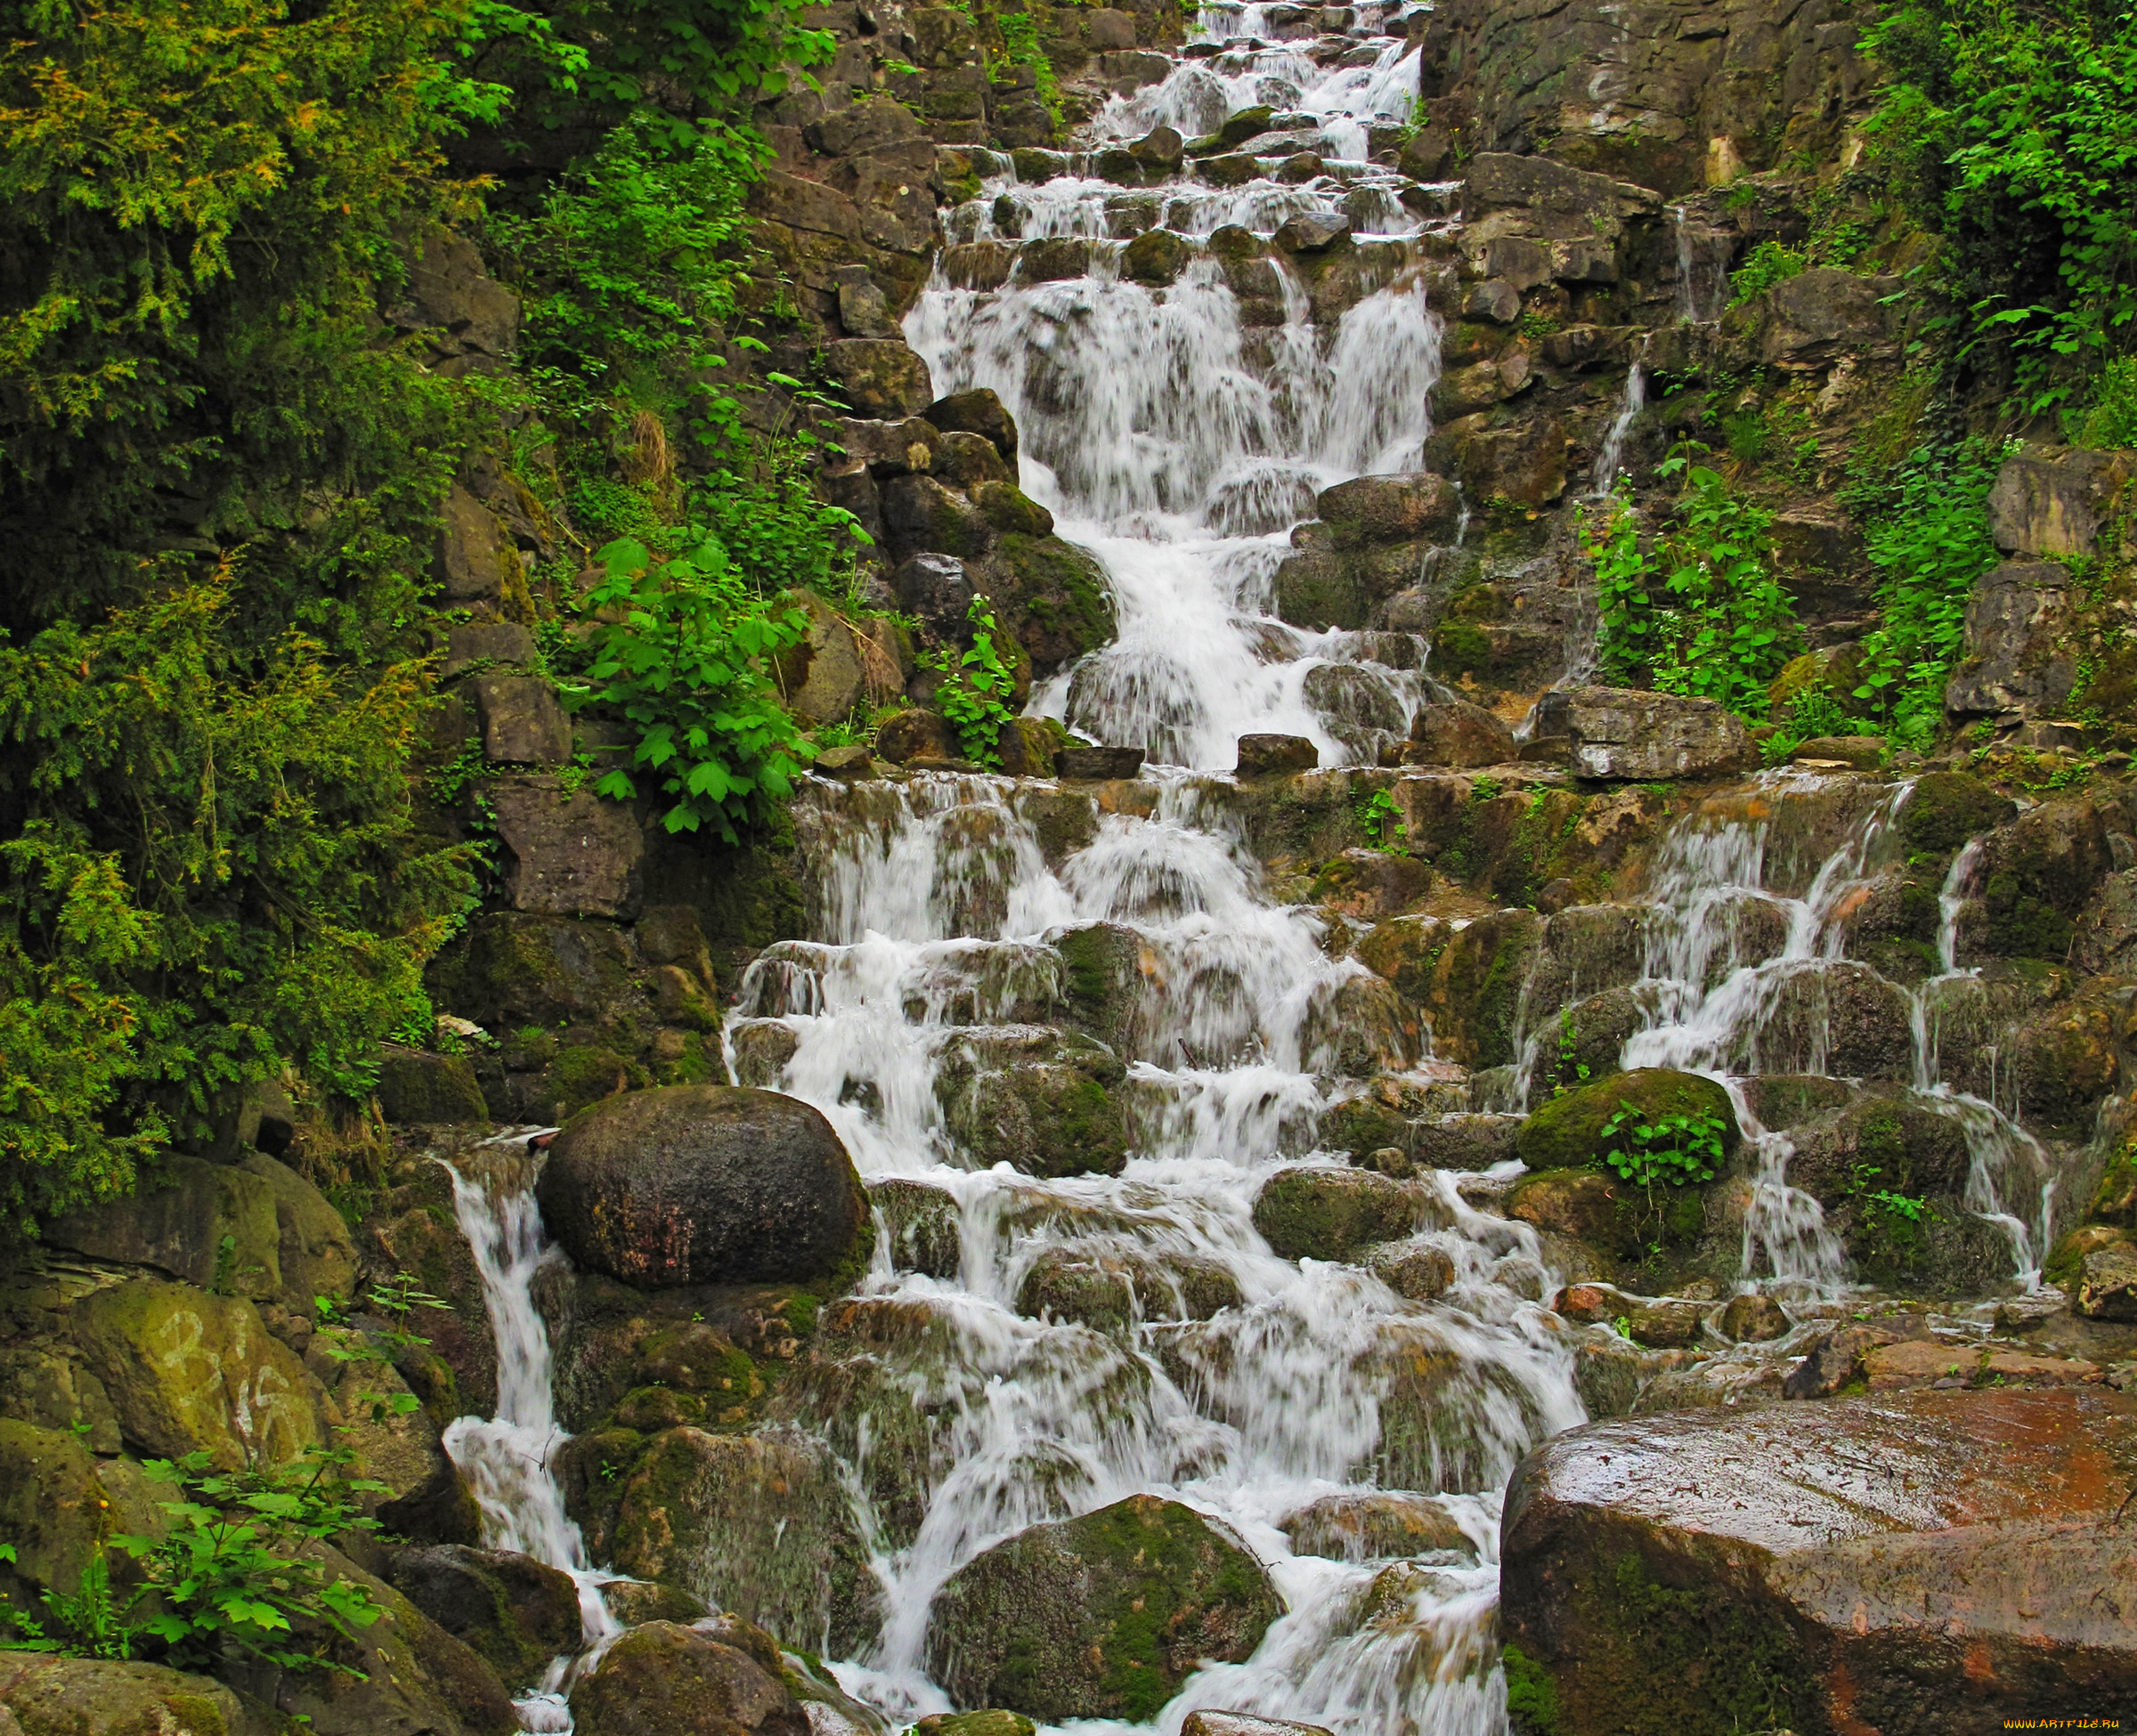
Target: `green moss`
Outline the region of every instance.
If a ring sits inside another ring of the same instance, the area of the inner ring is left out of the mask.
[[[1532,1170],[1581,1167],[1597,1161],[1603,1150],[1603,1130],[1625,1101],[1648,1118],[1683,1114],[1712,1115],[1724,1121],[1724,1152],[1734,1151],[1742,1136],[1727,1091],[1710,1078],[1668,1069],[1637,1069],[1601,1079],[1551,1101],[1529,1117],[1515,1137],[1515,1153]]]
[[[1970,775],[1958,772],[1935,772],[1919,778],[1898,818],[1899,833],[1912,850],[1942,855],[1955,850],[1970,839],[2009,821],[2016,811],[2013,804]]]
[[[2056,961],[2068,955],[2074,932],[2072,923],[2050,904],[2034,896],[2018,872],[2007,869],[1992,876],[1985,890],[1989,949],[2000,955]]]
[[[2125,1140],[2110,1156],[2091,1204],[2091,1216],[2103,1222],[2137,1228],[2137,1133]]]
[[[1481,628],[1463,620],[1442,621],[1433,636],[1432,665],[1434,674],[1454,676],[1486,673],[1495,661],[1491,638]]]
[[[1507,1710],[1515,1736],[1557,1736],[1559,1705],[1556,1684],[1548,1671],[1524,1653],[1518,1645],[1507,1643],[1501,1652],[1507,1688]]]
[[[1681,1736],[1685,1731],[1751,1731],[1812,1726],[1817,1696],[1815,1681],[1805,1672],[1793,1635],[1783,1618],[1749,1602],[1706,1587],[1677,1588],[1661,1583],[1640,1555],[1629,1550],[1611,1562],[1592,1594],[1594,1614],[1608,1636],[1603,1659],[1583,1659],[1585,1679],[1599,1662],[1617,1675],[1621,1686],[1605,1699],[1584,1694],[1593,1711],[1606,1711],[1607,1727],[1626,1736]]]
[[[227,1727],[218,1703],[207,1697],[180,1691],[170,1693],[164,1703],[191,1736],[226,1736]]]
[[[560,1120],[566,1119],[596,1102],[623,1091],[642,1088],[651,1083],[650,1075],[640,1064],[604,1043],[587,1043],[565,1048],[545,1075],[546,1090]]]

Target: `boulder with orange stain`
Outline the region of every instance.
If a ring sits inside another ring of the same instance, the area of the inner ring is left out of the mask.
[[[1508,1490],[1503,1529],[1502,1626],[1515,1675],[1548,1677],[1556,1702],[1556,1735],[1787,1727],[1869,1736],[1987,1736],[2011,1717],[2137,1718],[2137,1395],[2068,1383],[2049,1388],[1888,1392],[1820,1405],[1622,1418],[1561,1435],[1525,1460]]]

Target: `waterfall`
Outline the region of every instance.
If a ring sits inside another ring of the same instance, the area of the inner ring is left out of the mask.
[[[1600,500],[1609,496],[1622,463],[1625,442],[1632,423],[1645,407],[1647,378],[1645,361],[1649,339],[1643,338],[1639,354],[1629,366],[1620,405],[1607,430],[1595,466],[1592,492]]]
[[[565,1438],[555,1421],[550,1346],[532,1293],[536,1270],[556,1253],[542,1227],[532,1191],[539,1159],[525,1151],[524,1141],[534,1130],[521,1129],[492,1140],[451,1171],[456,1217],[475,1261],[498,1353],[498,1401],[495,1417],[461,1416],[447,1427],[443,1444],[477,1499],[485,1547],[521,1553],[570,1574],[578,1586],[582,1631],[581,1653],[554,1659],[539,1688],[515,1701],[523,1728],[532,1732],[567,1732],[573,1727],[563,1692],[573,1675],[591,1665],[621,1628],[607,1609],[599,1587],[618,1577],[589,1567],[579,1527],[565,1513],[563,1492],[551,1470],[554,1453]]]
[[[1100,815],[1088,843],[1048,861],[1034,793],[1003,779],[937,773],[897,784],[810,785],[797,818],[817,873],[820,940],[774,946],[747,971],[732,1038],[745,1076],[809,1099],[834,1123],[866,1177],[922,1180],[956,1197],[963,1260],[951,1278],[896,1272],[880,1257],[867,1294],[927,1310],[955,1350],[909,1376],[939,1431],[926,1512],[908,1538],[873,1515],[888,1621],[873,1652],[839,1666],[849,1687],[901,1714],[946,1706],[923,1668],[929,1601],[953,1570],[1020,1528],[1144,1492],[1168,1495],[1226,1521],[1267,1562],[1289,1609],[1251,1662],[1201,1671],[1164,1715],[1166,1730],[1199,1705],[1377,1729],[1400,1724],[1487,1736],[1503,1719],[1491,1633],[1498,1506],[1506,1478],[1530,1445],[1581,1418],[1562,1335],[1534,1302],[1549,1283],[1527,1227],[1473,1211],[1442,1176],[1422,1240],[1449,1255],[1457,1278],[1440,1301],[1417,1304],[1359,1268],[1274,1258],[1251,1221],[1260,1186],[1284,1163],[1311,1156],[1317,1120],[1358,1066],[1432,1067],[1401,1031],[1372,1029],[1363,969],[1329,955],[1318,918],[1273,900],[1228,821],[1225,782],[1175,772],[1156,778],[1145,811]],[[1065,993],[1055,941],[1102,922],[1134,936],[1138,987],[1118,1050],[1129,1065],[1132,1148],[1123,1173],[1049,1180],[971,1164],[952,1128],[956,1100],[942,1082],[956,1057],[1030,1029],[1010,1022]],[[1362,1623],[1360,1600],[1380,1566],[1295,1553],[1280,1522],[1317,1498],[1379,1485],[1391,1405],[1426,1438],[1388,1485],[1442,1513],[1468,1540],[1464,1561],[1418,1573],[1398,1619]],[[1034,1269],[1061,1256],[1131,1260],[1151,1278],[1125,1339],[1016,1310]],[[1221,1271],[1239,1299],[1208,1320],[1182,1322],[1166,1302],[1187,1272]],[[834,1429],[857,1490],[869,1488],[870,1431]],[[751,1075],[747,1059],[773,1025],[792,1043],[776,1073]],[[1421,1412],[1402,1372],[1418,1357],[1443,1371]]]

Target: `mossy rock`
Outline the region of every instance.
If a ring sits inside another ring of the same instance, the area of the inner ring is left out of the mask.
[[[654,1437],[631,1475],[618,1505],[613,1543],[614,1565],[635,1577],[681,1583],[707,1602],[833,1656],[848,1656],[873,1637],[879,1617],[877,1586],[835,1465],[823,1444],[798,1435],[734,1436],[680,1426]]]
[[[1080,656],[1111,644],[1118,634],[1114,599],[1102,566],[1090,554],[1054,535],[1006,523],[987,561],[987,588],[1003,620],[1028,654],[1038,675],[1049,675]]]
[[[266,1328],[251,1301],[211,1294],[194,1286],[141,1278],[97,1291],[75,1306],[74,1335],[114,1405],[126,1445],[147,1455],[175,1458],[203,1450],[220,1469],[294,1461],[307,1448],[329,1440],[323,1390],[301,1360]]]
[[[449,1545],[396,1552],[388,1569],[389,1580],[422,1613],[473,1650],[508,1684],[538,1683],[553,1657],[578,1650],[582,1631],[577,1589],[569,1575],[523,1554]]]
[[[377,1092],[380,1111],[388,1122],[397,1124],[459,1124],[488,1122],[489,1110],[468,1056],[429,1053],[389,1044],[382,1047]]]
[[[2137,1228],[2137,1133],[2125,1138],[2110,1154],[2091,1203],[2091,1216],[2102,1222]]]
[[[1973,838],[2008,822],[2015,813],[2015,805],[1969,774],[1948,771],[1929,773],[1921,777],[1900,810],[1897,823],[1901,837],[1912,850],[1931,854],[1949,854]]]
[[[1531,910],[1501,910],[1471,922],[1449,940],[1434,976],[1427,1006],[1433,1016],[1435,1046],[1441,1053],[1475,1068],[1502,1065],[1515,1059],[1514,1035],[1524,989],[1536,950],[1543,944],[1544,919]]]
[[[868,1183],[868,1191],[894,1270],[915,1271],[941,1279],[956,1278],[962,1264],[961,1209],[957,1198],[947,1189],[915,1180],[891,1178]]]
[[[912,1736],[1036,1736],[1036,1726],[1032,1720],[1016,1713],[1000,1709],[987,1709],[965,1712],[931,1715],[920,1720],[913,1726]]]
[[[565,1042],[541,1078],[539,1099],[555,1121],[565,1122],[597,1102],[626,1091],[642,1089],[653,1083],[651,1073],[635,1058],[582,1032],[573,1034],[588,1040]]]
[[[1126,1077],[1126,1067],[1111,1051],[1086,1037],[1040,1030],[987,1038],[965,1037],[946,1052],[936,1086],[947,1129],[965,1158],[976,1168],[1006,1161],[1027,1174],[1044,1179],[1086,1173],[1118,1174],[1126,1163],[1128,1142],[1118,1092]]]
[[[1149,1722],[1204,1661],[1244,1662],[1283,1607],[1261,1562],[1223,1527],[1176,1502],[1137,1495],[1072,1521],[1035,1526],[982,1553],[951,1578],[936,1597],[929,1626],[929,1667],[957,1700],[1003,1706],[1048,1724],[1082,1716]]]
[[[1280,1258],[1342,1261],[1369,1244],[1400,1240],[1423,1229],[1444,1227],[1445,1212],[1430,1186],[1361,1170],[1300,1167],[1280,1170],[1265,1183],[1254,1206],[1253,1223]]]
[[[475,919],[462,941],[441,953],[427,973],[431,997],[435,1003],[494,1031],[604,1022],[642,1010],[644,996],[634,980],[627,938],[615,925],[516,912],[494,912]]]
[[[1101,923],[1064,930],[1052,944],[1066,965],[1063,986],[1070,1013],[1078,1026],[1117,1052],[1125,1052],[1143,994],[1142,938],[1135,931],[1119,924]]]
[[[222,1682],[156,1664],[10,1651],[4,1654],[4,1700],[0,1700],[0,1731],[10,1736],[269,1736],[290,1727],[256,1702],[247,1702]]]
[[[1569,1091],[1532,1114],[1515,1137],[1515,1154],[1532,1170],[1580,1168],[1599,1162],[1606,1147],[1603,1129],[1625,1104],[1646,1120],[1678,1115],[1705,1115],[1722,1121],[1723,1156],[1733,1154],[1743,1136],[1727,1090],[1710,1078],[1670,1069],[1643,1068],[1618,1074]]]

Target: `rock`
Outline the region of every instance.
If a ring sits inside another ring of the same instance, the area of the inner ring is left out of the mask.
[[[1364,921],[1378,921],[1397,913],[1426,894],[1433,881],[1429,865],[1406,855],[1363,848],[1347,850],[1324,865],[1312,881],[1312,901],[1322,908]]]
[[[1734,1151],[1742,1136],[1727,1092],[1716,1082],[1701,1075],[1670,1070],[1642,1068],[1618,1074],[1570,1091],[1539,1108],[1522,1126],[1514,1141],[1514,1153],[1533,1171],[1579,1167],[1597,1160],[1604,1150],[1603,1129],[1627,1102],[1645,1118],[1679,1114],[1708,1115],[1721,1121],[1724,1155]]]
[[[1843,766],[1857,770],[1874,771],[1881,765],[1886,745],[1882,737],[1868,735],[1815,737],[1804,741],[1790,756],[1792,762]]]
[[[1105,780],[1133,778],[1139,775],[1145,756],[1142,748],[1073,746],[1061,750],[1056,756],[1057,775],[1067,780]]]
[[[1474,1559],[1476,1548],[1444,1505],[1426,1496],[1359,1489],[1322,1497],[1279,1522],[1296,1553],[1353,1562],[1438,1555]]]
[[[1431,1301],[1443,1294],[1453,1283],[1457,1273],[1452,1257],[1437,1246],[1415,1240],[1382,1244],[1368,1250],[1364,1262],[1368,1270],[1398,1294],[1413,1302]]]
[[[501,520],[457,481],[450,487],[441,510],[440,540],[432,568],[449,604],[487,603],[500,597],[513,578],[522,588],[520,602],[525,602],[524,572],[508,531]]]
[[[1256,1715],[1215,1710],[1189,1712],[1181,1727],[1181,1736],[1331,1736],[1325,1727],[1263,1717]]]
[[[402,1594],[322,1543],[302,1546],[329,1583],[352,1583],[366,1591],[382,1618],[350,1636],[323,1623],[299,1617],[290,1639],[291,1647],[340,1664],[345,1671],[284,1672],[273,1698],[277,1709],[321,1736],[511,1736],[520,1728],[509,1699],[496,1673],[467,1647],[420,1613]]]
[[[1321,491],[1316,501],[1316,514],[1333,531],[1336,547],[1342,548],[1413,542],[1455,523],[1461,505],[1458,492],[1447,480],[1425,471],[1398,475],[1365,475]]]
[[[526,777],[500,779],[488,790],[500,848],[499,864],[506,901],[513,910],[556,915],[630,919],[638,913],[642,894],[644,834],[638,815],[630,804],[607,799],[583,787],[567,791],[558,779]]]
[[[2090,556],[2094,553],[2100,527],[2115,512],[2133,471],[2130,454],[2078,450],[2055,453],[2035,450],[2014,454],[2003,462],[1987,501],[1992,535],[1999,550],[2020,556]]]
[[[854,744],[825,750],[818,753],[809,768],[817,775],[846,783],[868,781],[878,775],[874,755],[869,748]]]
[[[1987,832],[2013,818],[2016,806],[1969,774],[1955,772],[1930,772],[1919,778],[1901,810],[1897,823],[1902,838],[1914,850],[1942,854],[1954,851],[1972,838]]]
[[[459,1124],[488,1122],[489,1111],[468,1056],[436,1054],[386,1044],[382,1050],[377,1095],[384,1118],[396,1124]]]
[[[792,1643],[836,1656],[850,1655],[876,1631],[878,1590],[836,1466],[822,1442],[781,1431],[758,1435],[718,1434],[683,1425],[656,1434],[624,1489],[614,1522],[613,1565],[634,1577],[680,1583],[705,1602],[779,1632]]]
[[[1418,1169],[1479,1172],[1514,1157],[1514,1143],[1524,1118],[1514,1115],[1463,1114],[1445,1116],[1419,1125],[1412,1136],[1410,1154]]]
[[[865,1263],[869,1238],[866,1198],[841,1143],[820,1113],[798,1100],[767,1091],[711,1085],[685,1085],[628,1093],[602,1101],[574,1117],[556,1138],[539,1184],[539,1202],[548,1230],[581,1266],[646,1288],[684,1284],[817,1281],[838,1288]]]
[[[1157,287],[1168,286],[1175,280],[1192,256],[1187,239],[1166,229],[1152,229],[1135,238],[1123,251],[1119,263],[1122,274],[1126,278]]]
[[[1253,1209],[1254,1224],[1280,1258],[1343,1261],[1368,1244],[1401,1240],[1425,1228],[1445,1228],[1448,1215],[1436,1193],[1427,1184],[1401,1180],[1369,1171],[1298,1166],[1278,1171],[1264,1184]]]
[[[1251,1654],[1283,1607],[1261,1563],[1227,1529],[1178,1503],[1138,1495],[1074,1520],[1035,1526],[983,1553],[947,1581],[930,1612],[929,1671],[957,1700],[1007,1706],[1045,1723],[1082,1716],[1149,1721],[1204,1660],[1240,1663]]]
[[[875,754],[895,766],[914,761],[955,758],[958,745],[952,726],[938,714],[913,707],[895,711],[879,726],[875,744]]]
[[[1735,1412],[1721,1408],[1599,1424],[1559,1436],[1524,1461],[1507,1495],[1501,1615],[1516,1677],[1556,1700],[1559,1732],[1620,1731],[1626,1705],[1637,1704],[1658,1729],[1754,1728],[1992,1731],[2004,1719],[2093,1716],[2137,1703],[2137,1644],[2128,1588],[2137,1582],[2137,1537],[2109,1522],[2126,1494],[2127,1476],[2109,1467],[2137,1448],[2137,1398],[2094,1390],[1918,1393]]]
[[[922,418],[928,425],[945,433],[963,432],[979,434],[992,442],[1005,460],[1015,461],[1019,448],[1019,435],[1015,420],[993,389],[981,387],[954,394],[930,404]]]
[[[1710,1305],[1704,1302],[1667,1299],[1654,1302],[1636,1303],[1626,1317],[1628,1333],[1638,1343],[1654,1349],[1682,1349],[1697,1341],[1701,1326]]]
[[[901,562],[916,553],[935,552],[967,559],[978,558],[988,548],[993,534],[987,518],[975,501],[930,475],[907,475],[892,479],[883,486],[881,496],[886,541],[891,555]]]
[[[979,581],[1002,621],[1031,659],[1032,668],[1040,677],[1052,674],[1082,656],[1112,643],[1117,635],[1115,599],[1103,566],[1086,551],[1056,536],[1005,523],[983,566]],[[983,490],[990,501],[998,503],[1008,491]],[[1014,499],[1030,507],[1024,496]]]
[[[497,664],[523,665],[533,662],[536,645],[530,629],[516,622],[464,621],[452,623],[446,630],[445,657],[438,673],[441,680],[449,680],[469,670]]]
[[[255,1153],[241,1165],[215,1164],[174,1153],[162,1158],[134,1195],[53,1220],[43,1232],[45,1244],[118,1264],[150,1267],[198,1286],[209,1286],[285,1307],[310,1318],[317,1295],[347,1298],[353,1289],[357,1261],[354,1249],[341,1217],[310,1182],[264,1154]]]
[[[1420,707],[1411,724],[1404,759],[1413,764],[1464,768],[1508,764],[1516,752],[1512,729],[1493,713],[1464,700],[1428,702]]]
[[[2084,1255],[2071,1296],[2071,1311],[2086,1318],[2121,1322],[2137,1322],[2137,1248],[2125,1242],[2093,1249]]]
[[[22,1736],[267,1736],[282,1724],[241,1702],[232,1691],[220,1682],[150,1663],[50,1656],[0,1650],[0,1732]]]
[[[1348,237],[1351,226],[1348,219],[1330,213],[1305,212],[1289,218],[1274,232],[1274,246],[1285,252],[1293,254],[1322,252]]]
[[[175,1458],[205,1450],[218,1469],[285,1463],[328,1440],[321,1387],[289,1348],[268,1332],[252,1302],[183,1284],[141,1278],[96,1291],[75,1305],[74,1337],[111,1399],[127,1447],[145,1456]]]
[[[674,1621],[656,1621],[634,1629],[613,1644],[595,1670],[579,1683],[572,1695],[572,1708],[580,1736],[810,1736],[812,1725],[779,1676],[736,1648]]]
[[[577,1586],[569,1575],[520,1553],[448,1545],[397,1552],[389,1565],[389,1581],[424,1615],[473,1650],[509,1685],[538,1683],[553,1657],[580,1649],[581,1621]]]
[[[2077,681],[2074,652],[2062,643],[2070,611],[2069,571],[2057,561],[2006,562],[1978,580],[1965,608],[1964,655],[1947,681],[1944,707],[1954,718],[2052,711],[2070,696]]]
[[[1036,1257],[1019,1290],[1016,1310],[1028,1318],[1073,1320],[1100,1332],[1123,1332],[1143,1321],[1205,1320],[1241,1301],[1237,1280],[1221,1261],[1191,1255],[1155,1256],[1133,1250],[1084,1253],[1051,1248]]]
[[[930,1715],[914,1724],[910,1736],[1036,1736],[1036,1726],[1032,1720],[1016,1713],[997,1709],[987,1709],[975,1711]]]
[[[1730,1299],[1721,1311],[1718,1324],[1724,1335],[1737,1342],[1763,1342],[1784,1337],[1793,1326],[1783,1306],[1767,1295],[1740,1294]]]
[[[492,763],[522,763],[549,767],[566,765],[572,758],[572,730],[552,685],[545,677],[496,675],[474,678],[466,684],[479,717],[484,758]]]
[[[1471,286],[1464,300],[1461,310],[1466,318],[1488,320],[1501,325],[1512,324],[1521,314],[1520,293],[1505,279],[1488,279]]]
[[[687,1626],[703,1620],[710,1614],[702,1600],[679,1587],[653,1582],[626,1579],[608,1582],[602,1586],[602,1597],[611,1614],[625,1626],[636,1626],[655,1621],[670,1621]]]
[[[1674,695],[1592,686],[1549,692],[1539,704],[1537,734],[1571,737],[1573,767],[1580,776],[1613,781],[1654,781],[1686,777],[1713,777],[1744,769],[1756,762],[1756,750],[1743,721],[1715,701]]]
[[[1801,1361],[1784,1378],[1783,1395],[1793,1399],[1831,1397],[1865,1379],[1864,1360],[1871,1351],[1895,1341],[1897,1334],[1888,1326],[1857,1324],[1827,1333],[1811,1346]]]
[[[1319,750],[1308,738],[1277,734],[1249,734],[1239,737],[1236,775],[1242,777],[1277,775],[1313,769],[1319,765]]]
[[[1063,1034],[1044,1027],[1019,1027],[988,1035],[963,1034],[944,1050],[935,1084],[947,1130],[964,1159],[978,1169],[1006,1161],[1025,1174],[1044,1179],[1079,1174],[1118,1174],[1127,1160],[1128,1141],[1119,1094],[1126,1076],[1125,1065],[1102,1045],[1079,1034]]]
[[[824,368],[855,415],[882,418],[921,415],[934,399],[926,361],[898,337],[839,339],[823,346]]]
[[[1815,267],[1774,286],[1761,296],[1760,359],[1786,371],[1824,370],[1846,353],[1880,354],[1894,345],[1898,328],[1897,310],[1885,304],[1902,286],[1898,279],[1867,277],[1838,268]]]
[[[914,1270],[937,1278],[955,1278],[962,1267],[961,1213],[957,1199],[946,1189],[918,1180],[892,1178],[873,1182],[869,1188],[870,1201],[880,1220],[894,1270]]]

